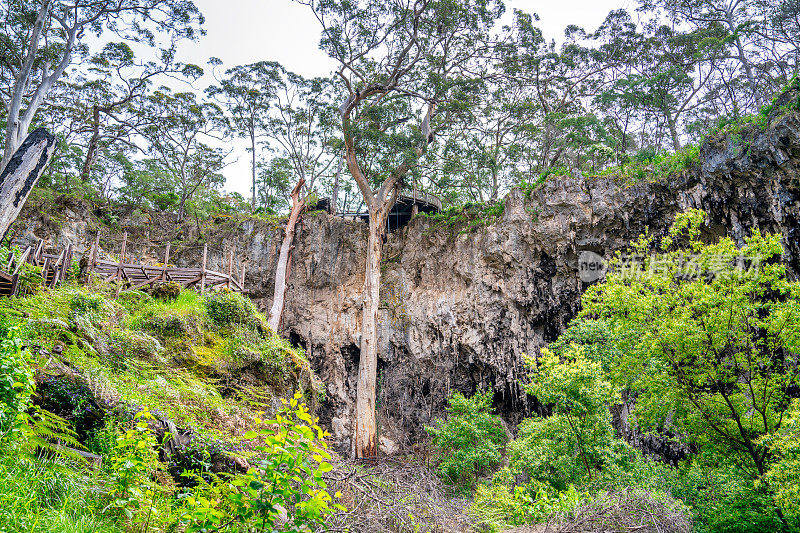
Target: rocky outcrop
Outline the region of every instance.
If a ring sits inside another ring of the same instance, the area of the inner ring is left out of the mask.
[[[709,237],[729,235],[741,243],[753,228],[783,235],[787,262],[793,272],[800,272],[800,116],[793,114],[775,120],[765,133],[755,128],[709,142],[701,149],[702,166],[654,183],[621,184],[610,178],[559,177],[546,182],[527,197],[517,189],[507,197],[504,216],[496,223],[466,233],[452,228],[435,228],[428,218],[415,218],[409,226],[391,235],[384,249],[383,297],[379,398],[383,435],[410,443],[441,409],[451,389],[469,393],[483,387],[494,388],[497,407],[511,421],[535,408],[521,391],[517,381],[524,375],[522,354],[533,354],[557,336],[578,310],[580,294],[586,287],[578,275],[579,253],[589,250],[607,259],[648,228],[656,234],[665,230],[676,213],[693,207],[710,213]],[[297,245],[284,328],[295,341],[305,345],[329,391],[328,415],[333,431],[344,443],[348,437],[358,358],[361,288],[366,227],[325,216],[308,220]]]
[[[699,166],[661,181],[624,184],[610,178],[558,177],[547,181],[528,196],[516,189],[506,198],[504,214],[494,223],[468,231],[458,227],[437,227],[432,219],[417,217],[406,227],[389,235],[384,251],[379,372],[379,431],[384,448],[413,444],[425,425],[439,414],[451,390],[470,393],[483,388],[493,388],[498,410],[512,422],[536,407],[517,384],[524,375],[523,354],[532,354],[557,337],[578,310],[580,296],[586,286],[577,273],[579,253],[589,250],[607,259],[648,228],[656,234],[665,230],[676,213],[689,208],[702,208],[710,214],[709,237],[729,235],[741,243],[753,228],[782,234],[790,271],[800,273],[800,114],[790,114],[775,118],[765,132],[753,126],[736,135],[716,137],[702,147]],[[354,406],[367,226],[363,223],[318,214],[306,216],[297,232],[282,330],[290,339],[304,347],[328,390],[322,413],[342,449],[349,449],[348,439]],[[280,229],[261,222],[248,221],[231,226],[221,225],[203,235],[215,248],[237,246],[248,263],[248,288],[264,309],[270,302]],[[174,255],[179,262],[198,262],[200,246],[185,246]],[[21,233],[31,239],[38,232],[36,224],[20,224]],[[91,237],[71,235],[72,243],[89,242]],[[160,233],[143,224],[151,239]]]

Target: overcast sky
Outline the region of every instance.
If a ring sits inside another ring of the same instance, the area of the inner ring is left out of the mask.
[[[209,57],[220,57],[225,67],[265,60],[278,61],[287,69],[308,77],[328,75],[336,65],[318,48],[320,29],[318,23],[307,7],[288,0],[193,0],[206,18],[205,27],[207,35],[195,43],[182,43],[182,60],[205,66]],[[531,13],[538,13],[541,18],[539,25],[548,39],[559,39],[567,25],[575,24],[591,30],[597,27],[612,9],[635,7],[635,0],[506,0],[507,13],[517,9]],[[250,174],[247,155],[243,144],[237,143],[232,159],[239,159],[226,168],[227,190],[239,192],[248,198],[250,193]],[[195,89],[203,89],[202,79]]]

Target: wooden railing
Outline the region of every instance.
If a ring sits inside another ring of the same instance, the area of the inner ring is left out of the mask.
[[[123,237],[119,260],[99,259],[99,234],[88,252],[85,268],[89,271],[97,273],[105,282],[119,281],[118,292],[124,285],[131,289],[139,289],[154,283],[174,281],[185,287],[199,287],[201,293],[210,288],[223,286],[238,292],[244,292],[245,266],[243,262],[237,279],[233,272],[234,260],[233,250],[228,253],[227,273],[208,269],[208,245],[204,246],[201,268],[192,268],[169,266],[171,244],[167,242],[163,262],[160,267],[127,261],[127,252],[128,236],[126,232]],[[28,263],[41,268],[42,284],[50,289],[65,280],[68,270],[72,264],[73,250],[70,244],[58,254],[43,253],[44,242],[40,241],[36,247],[29,246],[24,249],[18,261],[11,252],[4,261],[0,257],[0,295],[17,296],[22,265]]]
[[[18,260],[13,252],[9,252],[8,256],[0,263],[0,295],[12,296],[17,295],[19,288],[19,282],[23,265],[27,263],[41,268],[42,285],[53,288],[60,282],[66,279],[67,272],[71,265],[73,252],[71,244],[56,255],[43,252],[44,242],[40,240],[36,247],[28,246],[22,252]]]
[[[123,236],[119,261],[97,259],[99,248],[99,234],[90,250],[87,266],[88,270],[98,273],[108,282],[115,281],[127,282],[130,289],[139,289],[150,284],[162,282],[174,281],[185,287],[199,286],[201,293],[207,288],[224,286],[232,290],[240,292],[244,291],[245,267],[243,262],[238,280],[233,273],[234,253],[231,249],[228,255],[227,273],[219,272],[207,268],[208,254],[208,245],[204,246],[201,268],[193,268],[169,266],[171,243],[167,243],[163,263],[159,266],[155,266],[126,262],[127,246],[127,231]]]

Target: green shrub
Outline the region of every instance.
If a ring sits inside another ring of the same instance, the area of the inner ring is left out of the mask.
[[[102,295],[95,293],[90,293],[86,291],[79,291],[73,291],[69,303],[70,308],[72,312],[81,315],[91,312],[99,313],[105,309],[106,303],[104,298]]]
[[[800,518],[800,400],[794,399],[785,424],[778,433],[768,440],[771,452],[776,459],[767,474],[766,479],[769,484],[776,488],[776,499],[780,507],[787,516]]]
[[[552,416],[536,416],[525,420],[519,425],[519,437],[509,445],[509,456],[512,468],[522,471],[532,478],[547,483],[562,491],[570,484],[580,485],[592,480],[611,458],[614,446],[620,444],[614,437],[608,405],[618,401],[618,393],[605,376],[600,363],[586,359],[583,347],[572,345],[561,358],[545,348],[537,361],[531,358],[526,361],[533,371],[530,376],[531,382],[525,385],[525,390],[546,405],[552,405]]]
[[[262,458],[256,466],[243,473],[214,478],[210,483],[198,475],[198,487],[186,498],[182,519],[188,533],[217,530],[233,525],[236,530],[249,531],[312,531],[324,522],[326,516],[336,508],[344,510],[341,506],[333,504],[322,475],[332,469],[323,432],[301,402],[302,395],[297,393],[291,401],[283,400],[285,406],[273,419],[244,434],[246,439],[257,439],[264,444],[255,445],[256,454]],[[286,510],[286,522],[281,519],[281,509]]]
[[[86,447],[87,451],[103,456],[108,456],[114,448],[117,442],[117,438],[121,435],[121,425],[118,419],[111,413],[107,413],[102,425],[89,431],[88,436],[84,443]]]
[[[153,202],[160,211],[165,211],[177,205],[180,199],[177,193],[171,191],[163,194],[154,194],[152,198]]]
[[[152,417],[148,411],[139,411],[134,418],[134,427],[117,437],[116,442],[108,457],[108,470],[110,474],[108,482],[110,503],[108,507],[119,510],[134,524],[145,524],[142,530],[147,531],[150,524],[158,520],[159,509],[156,503],[162,488],[153,479],[153,473],[163,467],[158,460],[158,454],[156,450],[157,442],[147,423]]]
[[[787,517],[788,527],[783,524],[776,513],[774,499],[764,485],[756,485],[723,455],[711,452],[705,452],[680,467],[672,488],[673,494],[691,506],[698,531],[705,533],[744,533],[797,531],[800,526],[796,515]]]
[[[116,299],[117,304],[130,311],[135,311],[148,303],[151,298],[147,293],[139,290],[123,290]]]
[[[25,422],[24,415],[31,405],[31,400],[35,387],[34,375],[30,359],[29,352],[21,350],[21,342],[16,328],[11,328],[10,337],[0,341],[0,442],[7,439],[14,438],[14,434],[23,430],[22,426]]]
[[[554,491],[546,485],[533,481],[524,485],[514,486],[513,475],[507,467],[495,474],[491,484],[479,484],[474,495],[474,502],[470,509],[470,514],[480,527],[493,533],[519,526],[544,522],[550,517],[556,514],[570,514],[581,501],[589,498],[588,494],[579,492],[572,486],[563,492]]]
[[[600,362],[604,371],[608,372],[622,355],[619,345],[622,334],[613,330],[608,322],[602,319],[596,320],[588,320],[579,318],[572,321],[564,332],[553,342],[547,346],[556,356],[563,357],[571,350],[573,344],[580,346],[584,357],[591,361]]]
[[[203,323],[203,317],[196,313],[188,313],[182,314],[174,312],[168,312],[161,314],[155,314],[142,319],[136,324],[138,328],[156,333],[165,337],[189,337],[193,338],[199,336]]]
[[[478,392],[470,399],[457,391],[448,399],[447,420],[437,419],[435,427],[425,427],[426,431],[431,435],[433,444],[436,450],[438,463],[437,470],[440,476],[447,482],[463,487],[472,487],[478,476],[499,465],[502,459],[503,446],[506,441],[506,435],[499,417],[491,414],[493,393],[489,391],[482,393]]]
[[[255,305],[251,300],[237,292],[222,290],[206,296],[204,302],[207,314],[214,323],[220,327],[226,327],[239,324],[254,327],[260,325],[260,315]]]

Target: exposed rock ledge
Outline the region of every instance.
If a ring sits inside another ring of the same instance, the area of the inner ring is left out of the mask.
[[[737,137],[720,137],[706,144],[701,151],[702,166],[662,182],[622,185],[609,178],[568,177],[549,180],[527,198],[517,189],[507,197],[505,213],[497,223],[462,234],[451,228],[433,229],[431,220],[419,216],[407,227],[389,236],[384,252],[385,266],[381,297],[386,303],[381,315],[379,406],[381,440],[384,446],[409,445],[441,410],[451,389],[470,393],[480,387],[494,387],[499,410],[512,422],[534,407],[521,393],[516,381],[523,376],[522,357],[556,338],[577,311],[584,285],[578,277],[577,262],[580,251],[590,250],[607,258],[648,227],[657,234],[667,227],[675,213],[692,207],[706,210],[711,216],[710,234],[728,234],[740,241],[754,228],[782,234],[791,271],[800,273],[800,114],[791,114],[775,119],[765,133],[752,127]],[[321,414],[343,449],[347,449],[354,402],[359,340],[361,296],[367,225],[324,215],[307,216],[297,234],[282,331],[307,350],[321,378],[328,384],[328,397]],[[217,230],[205,236],[213,248],[233,246],[246,250],[249,289],[264,308],[268,307],[280,230],[261,223],[246,222],[237,227]],[[84,245],[92,239],[91,215],[74,206],[59,229],[46,226],[32,213],[13,230],[28,240],[37,236]],[[198,262],[200,247],[185,247],[174,256],[179,263]],[[147,224],[130,229],[141,237],[175,234]]]

